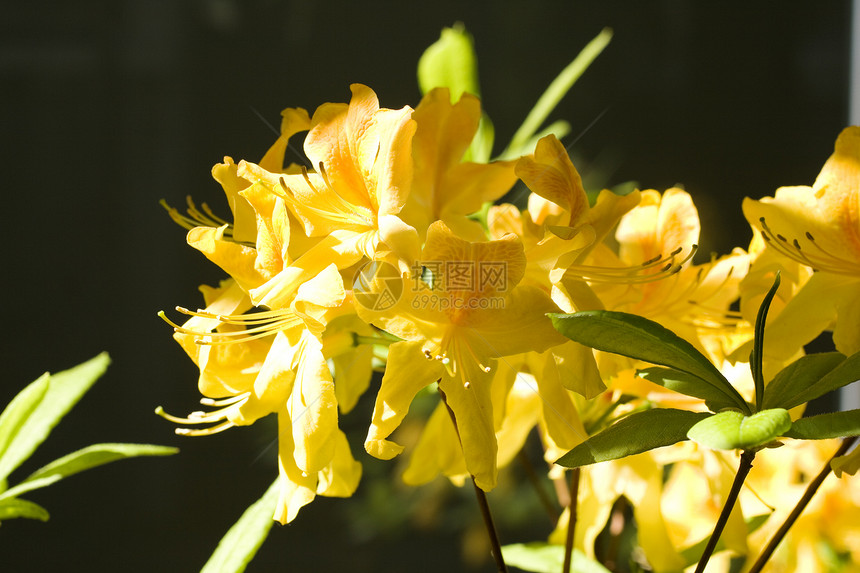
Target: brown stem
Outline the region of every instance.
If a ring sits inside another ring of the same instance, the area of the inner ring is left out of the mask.
[[[703,573],[708,561],[714,550],[733,508],[743,485],[745,479],[752,467],[752,463],[755,456],[755,451],[749,450],[744,450],[741,455],[738,469],[729,493],[711,536],[698,563],[695,573]]]
[[[490,510],[487,498],[485,493],[477,484],[473,476],[470,476],[473,484],[476,496],[491,546],[491,551],[499,573],[507,573],[508,571],[502,555],[500,543]],[[446,396],[442,389],[438,388],[442,401],[445,405],[450,417],[462,449],[462,443],[455,415],[448,403]]]
[[[749,571],[749,573],[756,573],[760,572],[784,537],[795,522],[831,471],[831,461],[835,458],[845,454],[856,440],[857,436],[844,438],[840,447],[827,462],[816,477],[811,481],[803,495],[793,510],[770,540],[768,544]]]
[[[558,519],[558,513],[550,496],[548,495],[535,470],[524,450],[519,450],[517,457],[523,468],[527,478],[535,491],[541,504],[545,510],[552,524],[555,525]]]
[[[578,516],[577,512],[578,496],[580,480],[580,468],[575,468],[571,471],[570,480],[570,489],[569,518],[566,537],[564,559],[562,573],[569,573],[571,570],[574,540],[574,534]]]

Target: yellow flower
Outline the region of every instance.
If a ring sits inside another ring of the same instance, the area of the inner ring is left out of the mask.
[[[316,110],[304,146],[305,152],[315,171],[302,170],[298,173],[271,172],[260,166],[245,162],[239,163],[239,175],[258,185],[284,202],[303,228],[305,236],[319,240],[304,253],[305,260],[289,269],[277,290],[289,292],[324,265],[334,263],[342,270],[365,258],[384,259],[405,269],[417,255],[419,243],[416,231],[397,217],[408,196],[412,178],[412,142],[415,126],[410,107],[397,110],[379,108],[375,93],[365,86],[355,83],[352,87],[353,96],[349,104],[326,103]]]
[[[700,230],[698,214],[689,194],[682,190],[673,188],[661,193],[654,190],[643,191],[641,203],[621,219],[615,235],[619,245],[617,256],[604,246],[594,251],[588,262],[603,268],[642,269],[633,281],[592,281],[592,287],[607,309],[624,311],[648,318],[661,324],[687,340],[719,364],[738,346],[749,329],[737,313],[730,311],[730,305],[738,298],[740,281],[748,269],[748,256],[740,249],[701,265],[693,265],[690,260],[698,243]],[[666,261],[666,253],[670,253],[670,259]]]
[[[365,447],[370,454],[386,460],[400,453],[403,447],[386,439],[399,426],[418,390],[437,380],[454,415],[468,471],[483,490],[490,490],[496,483],[497,444],[492,393],[493,370],[499,358],[531,350],[542,351],[565,340],[552,327],[545,314],[557,308],[545,293],[535,287],[518,286],[525,269],[525,258],[520,240],[512,235],[493,241],[472,243],[458,237],[443,223],[437,221],[430,226],[421,260],[404,286],[403,297],[389,309],[377,310],[357,306],[358,314],[365,320],[405,340],[390,346],[387,367],[377,399]]]
[[[769,325],[767,351],[787,358],[824,330],[832,330],[837,350],[849,355],[860,350],[860,237],[860,127],[849,127],[842,131],[835,144],[835,151],[826,162],[812,186],[780,187],[774,197],[766,197],[758,201],[747,198],[743,204],[744,213],[750,224],[761,232],[769,248],[792,260],[816,271],[783,310]]]
[[[427,93],[411,115],[418,125],[413,141],[414,175],[411,191],[402,212],[402,219],[416,228],[423,238],[432,221],[441,220],[464,237],[483,237],[483,232],[477,222],[466,220],[466,215],[479,211],[485,202],[495,201],[511,188],[516,181],[513,161],[502,161],[487,163],[460,162],[477,131],[481,115],[480,99],[465,92],[456,104],[451,104],[449,88],[436,88]]]
[[[283,523],[292,520],[301,507],[312,500],[316,494],[337,496],[350,495],[357,485],[362,468],[352,458],[344,436],[337,426],[337,406],[334,385],[320,342],[327,310],[342,304],[345,295],[337,269],[332,264],[312,280],[302,284],[289,309],[244,313],[252,304],[238,282],[226,281],[220,289],[204,289],[207,305],[205,310],[180,310],[191,317],[184,325],[174,325],[177,341],[200,367],[201,404],[216,408],[209,412],[194,412],[184,419],[169,415],[158,409],[160,415],[178,424],[208,426],[203,428],[177,429],[178,434],[197,436],[217,433],[238,425],[248,425],[271,413],[277,413],[279,421],[279,456],[281,499],[274,517]]]

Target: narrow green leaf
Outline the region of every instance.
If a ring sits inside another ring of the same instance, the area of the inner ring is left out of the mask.
[[[829,413],[799,419],[793,423],[791,429],[784,434],[786,437],[809,440],[826,439],[860,435],[860,409]]]
[[[702,379],[729,397],[735,407],[750,414],[749,406],[715,366],[691,344],[657,323],[636,315],[612,311],[586,311],[570,314],[550,314],[554,327],[566,337],[593,348],[676,369]]]
[[[823,377],[803,388],[799,388],[790,400],[779,400],[785,403],[782,407],[789,408],[808,402],[825,394],[854,382],[860,379],[860,352],[857,352],[844,360]]]
[[[579,78],[608,44],[612,36],[612,30],[605,27],[554,80],[541,96],[511,140],[501,157],[506,158],[512,158],[531,151],[527,148],[527,143],[538,130],[550,114]]]
[[[18,498],[0,499],[0,521],[15,518],[27,518],[48,521],[49,517],[49,512],[39,505],[29,501]]]
[[[48,464],[37,470],[23,481],[0,495],[0,499],[17,496],[22,493],[47,486],[75,474],[88,469],[122,459],[141,456],[161,456],[174,454],[178,452],[178,448],[144,444],[104,443],[89,446],[66,455]]]
[[[556,463],[563,466],[573,468],[604,461],[618,459],[685,440],[689,429],[711,414],[664,408],[659,408],[636,413],[624,418],[578,445],[561,457]]]
[[[777,292],[780,282],[780,272],[777,270],[773,285],[765,296],[759,308],[757,315],[754,334],[753,349],[750,358],[750,367],[755,387],[755,402],[757,411],[763,409],[764,397],[764,384],[762,362],[765,328],[767,313],[773,298]]]
[[[689,431],[686,437],[700,444],[710,448],[719,450],[748,449],[763,445],[783,435],[792,425],[788,411],[781,409],[771,409],[758,412],[749,417],[735,411],[726,411],[709,417],[697,423]]]
[[[559,573],[564,565],[564,546],[542,542],[506,545],[501,548],[503,557],[506,564],[527,571],[537,573]],[[570,573],[609,573],[608,569],[590,558],[580,550],[574,549],[572,559]]]
[[[693,375],[670,368],[652,367],[636,371],[640,377],[673,391],[689,396],[705,400],[706,404],[712,411],[717,412],[726,408],[734,408],[735,404],[731,397],[718,388]]]
[[[802,396],[807,389],[818,383],[821,379],[845,360],[845,356],[838,352],[829,352],[807,355],[802,357],[783,368],[766,387],[763,408],[773,408],[777,407],[789,409],[801,404],[806,400],[797,401],[797,396]]]
[[[42,400],[49,386],[50,375],[46,373],[18,393],[7,406],[0,415],[0,465],[8,448],[20,431],[26,421]],[[5,480],[0,480],[0,491],[5,490]]]
[[[277,479],[262,497],[248,508],[234,525],[227,532],[201,571],[201,573],[241,573],[253,558],[267,536],[274,522],[273,517],[275,507],[280,492]]]
[[[92,385],[105,371],[110,361],[107,353],[102,353],[88,361],[70,369],[50,376],[47,390],[38,405],[19,428],[0,458],[0,480],[3,480],[35,451],[38,446],[45,440],[56,425],[80,399]]]

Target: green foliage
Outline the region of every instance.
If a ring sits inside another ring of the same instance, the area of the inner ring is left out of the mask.
[[[725,409],[735,407],[735,403],[727,398],[725,393],[711,385],[702,383],[702,379],[684,372],[669,368],[652,367],[636,371],[637,375],[645,379],[675,392],[705,400],[709,409],[716,412]]]
[[[29,458],[39,445],[47,438],[51,431],[105,371],[111,360],[105,352],[86,362],[63,372],[52,375],[45,374],[22,391],[26,398],[19,400],[21,393],[11,402],[0,418],[0,445],[6,444],[0,453],[0,476],[3,480],[24,461]]]
[[[451,28],[444,28],[439,39],[425,50],[418,62],[418,82],[423,95],[438,87],[448,87],[452,101],[457,102],[465,92],[480,97],[479,80],[476,55],[472,36],[467,33],[462,23],[457,23]],[[486,163],[491,157],[494,138],[494,128],[488,116],[483,112],[478,128],[473,140],[463,159],[467,161]]]
[[[744,412],[751,413],[749,406],[714,365],[688,342],[657,323],[636,315],[613,311],[586,311],[570,314],[550,314],[554,327],[561,333],[572,340],[593,348],[668,367],[690,375],[713,387],[713,391],[722,396],[721,402],[727,402]]]
[[[860,409],[823,414],[800,419],[793,423],[791,429],[784,434],[787,437],[799,439],[827,439],[860,435]]]
[[[546,119],[579,78],[608,44],[612,36],[612,31],[605,27],[553,81],[541,96],[520,127],[516,132],[500,158],[506,159],[513,158],[530,152],[534,149],[535,135]],[[553,124],[556,128],[561,127],[569,129],[566,124]],[[543,130],[542,135],[555,132],[550,130]]]
[[[238,573],[243,572],[266,538],[274,522],[272,518],[279,494],[278,480],[275,480],[260,499],[246,509],[240,518],[227,532],[201,571],[201,573]]]
[[[66,455],[48,464],[37,470],[17,485],[0,494],[0,500],[17,496],[22,493],[47,486],[82,471],[122,459],[141,456],[158,456],[171,455],[178,452],[177,448],[144,444],[104,443],[89,446]]]
[[[769,387],[765,402],[777,404],[781,407],[789,409],[801,404],[808,402],[860,379],[860,351],[843,360],[823,376],[819,378],[810,373],[802,379],[808,383],[806,385],[784,382],[776,388]],[[835,356],[832,362],[836,362]]]
[[[22,390],[7,406],[0,416],[0,498],[0,520],[22,517],[47,521],[49,513],[39,505],[19,498],[20,494],[50,485],[73,474],[120,459],[139,456],[169,455],[177,452],[177,448],[138,444],[98,444],[87,447],[62,457],[40,468],[16,486],[7,489],[6,477],[32,455],[59,422],[104,372],[111,361],[105,352],[80,365],[53,375],[45,374]]]
[[[533,543],[517,544],[502,546],[502,554],[507,564],[529,572],[540,573],[557,573],[562,570],[564,563],[564,546],[538,542]],[[574,548],[572,559],[570,573],[609,573],[609,570],[580,551]]]
[[[768,385],[762,408],[780,407],[789,409],[801,404],[806,400],[797,400],[798,396],[805,394],[807,389],[815,385],[827,374],[845,360],[845,356],[838,352],[829,352],[804,356],[788,365],[779,372]]]
[[[760,410],[763,408],[764,396],[764,389],[763,368],[762,364],[764,337],[767,313],[773,298],[777,292],[780,282],[780,272],[777,271],[773,285],[763,299],[758,311],[755,326],[753,348],[750,358],[750,367],[754,382],[755,388],[755,398],[756,410]]]
[[[694,425],[688,432],[688,437],[692,440],[711,449],[724,450],[742,449],[746,450],[758,447],[773,441],[790,429],[792,424],[790,416],[787,410],[777,408],[760,411],[750,416],[745,416],[739,412],[733,411],[727,411],[712,415]]]
[[[706,418],[709,414],[676,409],[660,408],[636,413],[626,417],[575,447],[555,462],[566,467],[577,467],[603,461],[618,459],[685,440],[691,427]]]

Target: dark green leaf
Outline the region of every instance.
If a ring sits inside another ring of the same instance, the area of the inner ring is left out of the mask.
[[[644,452],[656,448],[673,444],[685,440],[689,429],[711,414],[707,413],[699,413],[676,409],[660,408],[636,413],[624,418],[618,422],[580,444],[561,457],[556,463],[566,467],[578,467],[598,462],[613,460]]]
[[[728,408],[736,407],[732,397],[700,378],[671,368],[652,367],[640,370],[636,373],[642,378],[676,392],[689,396],[705,400],[708,408],[715,412]]]
[[[28,491],[48,486],[60,480],[85,470],[114,461],[131,457],[146,456],[160,456],[178,453],[178,449],[171,447],[141,444],[106,443],[92,445],[64,456],[37,470],[23,481],[0,495],[0,499],[7,497],[14,497]]]
[[[805,403],[860,379],[860,351],[847,358],[821,378],[804,388],[799,388],[792,398],[782,407],[789,408]]]
[[[585,311],[571,314],[550,314],[553,324],[558,331],[572,340],[593,348],[668,367],[693,375],[712,385],[716,389],[730,397],[735,407],[749,413],[749,406],[713,364],[689,343],[661,325],[637,315],[612,311]]]
[[[564,546],[538,542],[506,545],[502,547],[502,554],[506,564],[527,571],[535,573],[560,573],[564,565]],[[608,573],[610,571],[578,549],[574,549],[570,572],[575,573]]]
[[[816,384],[827,374],[845,360],[845,356],[838,352],[829,352],[808,355],[801,357],[782,369],[766,387],[763,408],[773,408],[777,407],[790,409],[805,402],[807,400],[797,400],[797,396],[802,396],[808,389]]]
[[[860,409],[839,412],[829,413],[799,419],[793,423],[791,429],[784,434],[786,437],[811,440],[836,438],[860,435]]]
[[[29,501],[17,498],[0,499],[0,521],[15,518],[27,518],[48,521],[49,517],[49,512],[39,505]]]
[[[785,433],[791,426],[791,420],[788,411],[781,409],[761,410],[751,416],[745,416],[739,412],[733,411],[727,411],[716,414],[697,423],[689,431],[687,435],[690,439],[709,448],[718,450],[749,449],[768,443]]]
[[[273,515],[280,492],[278,480],[275,480],[262,497],[248,508],[234,525],[227,532],[201,571],[201,573],[239,573],[245,570],[248,564],[253,558],[267,536],[273,524]]]
[[[763,409],[764,395],[764,384],[762,364],[763,349],[766,319],[771,302],[777,291],[780,283],[780,272],[777,270],[773,285],[765,296],[758,310],[754,333],[753,350],[750,357],[750,367],[754,382],[755,388],[755,402],[757,411]]]
[[[47,390],[38,405],[21,425],[0,458],[0,481],[4,479],[34,452],[37,447],[45,440],[55,426],[104,372],[111,360],[105,352],[90,360],[73,368],[50,376]]]

